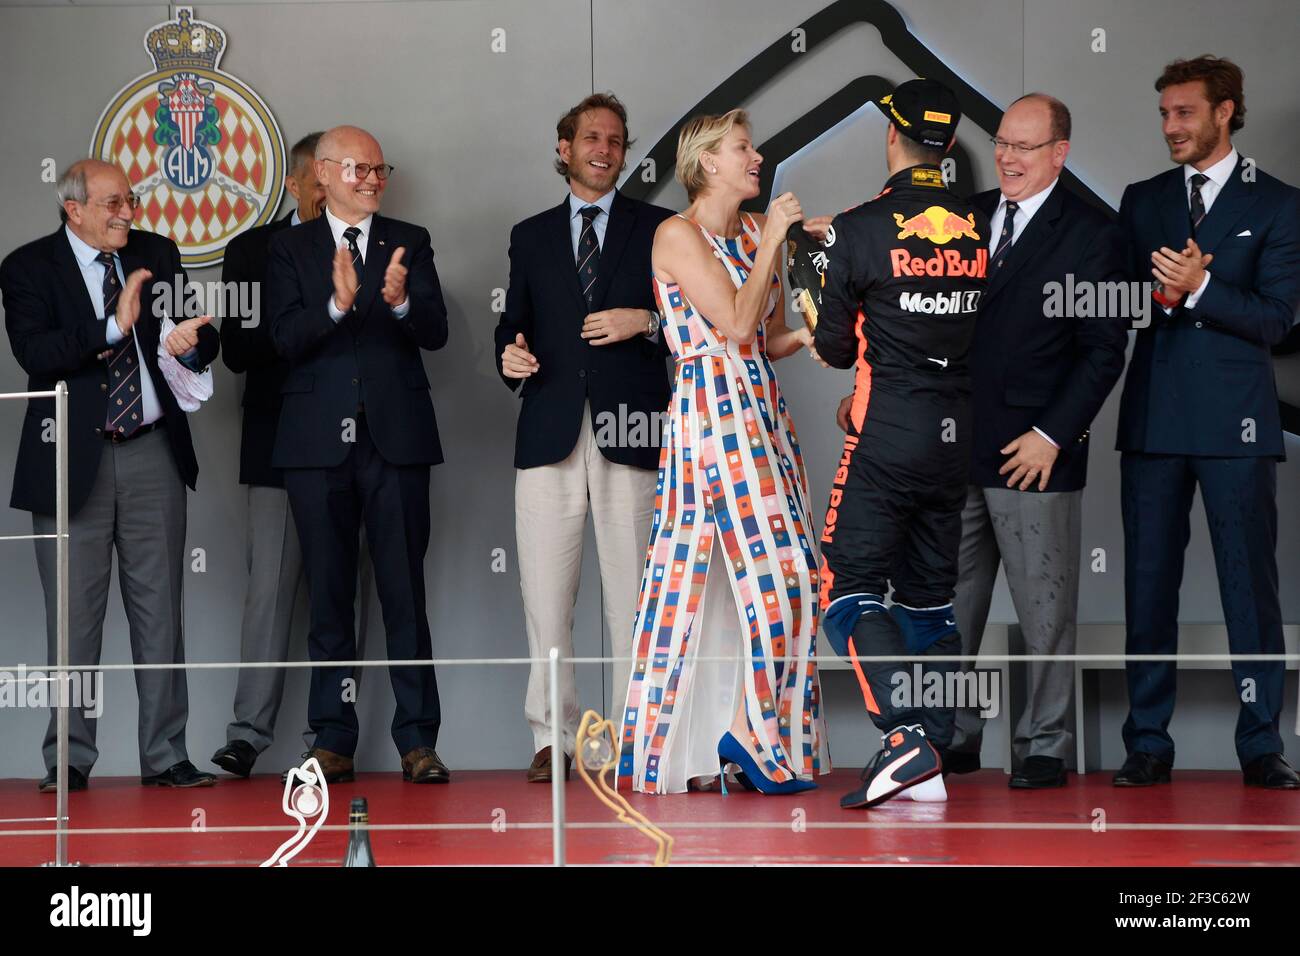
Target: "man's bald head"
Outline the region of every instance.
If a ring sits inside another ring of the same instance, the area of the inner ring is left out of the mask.
[[[358,127],[345,125],[330,129],[321,136],[316,148],[316,173],[326,192],[326,203],[329,211],[339,218],[353,224],[378,211],[386,183],[372,168],[384,165],[383,150],[375,137]],[[366,170],[366,176],[357,175],[358,166]]]
[[[134,216],[133,196],[127,176],[116,166],[98,159],[88,158],[72,163],[59,177],[57,191],[61,206],[61,218],[78,237],[96,249],[112,252],[125,245]]]

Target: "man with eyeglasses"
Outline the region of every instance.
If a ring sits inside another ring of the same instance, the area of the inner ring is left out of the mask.
[[[61,174],[57,186],[63,224],[56,232],[17,249],[0,264],[0,286],[10,344],[32,391],[51,390],[60,379],[68,384],[68,659],[71,666],[99,664],[113,557],[115,552],[133,659],[142,664],[182,664],[181,585],[185,569],[186,487],[195,488],[198,470],[187,420],[158,367],[162,315],[171,312],[166,295],[187,281],[177,247],[170,239],[131,228],[138,203],[123,172],[108,163],[87,159],[72,164]],[[216,780],[189,762],[184,739],[188,708],[185,670],[137,670],[139,749],[142,784],[169,787],[209,786]],[[56,500],[53,398],[32,398],[20,436],[11,507],[32,512],[34,534],[54,536]],[[192,371],[202,372],[219,354],[219,337],[208,316],[181,319],[162,346]],[[84,790],[97,755],[96,720],[76,705],[69,710],[69,790]],[[57,577],[55,542],[44,538],[36,542],[37,565],[45,596],[49,660],[56,661]],[[38,786],[43,793],[56,790],[56,712],[52,711],[42,750],[48,773]]]
[[[1123,279],[1120,234],[1104,215],[1058,182],[1070,149],[1071,116],[1063,102],[1040,92],[1017,99],[1005,112],[992,143],[999,188],[976,195],[971,201],[989,217],[990,280],[981,304],[970,358],[973,422],[971,470],[963,513],[954,609],[966,656],[979,652],[999,565],[1004,568],[1027,653],[1044,656],[1074,654],[1081,543],[1081,504],[1086,478],[1090,425],[1123,370],[1127,328],[1123,317],[1050,309],[1050,290],[1093,288]],[[1012,789],[1063,787],[1072,737],[1066,726],[1073,688],[1073,666],[1051,660],[1029,663],[1025,708],[1014,727]],[[955,774],[977,770],[983,722],[977,706],[959,708],[953,742],[944,758],[944,770]]]
[[[247,548],[248,584],[242,612],[240,659],[245,662],[282,662],[288,659],[296,596],[305,578],[297,531],[294,526],[281,473],[270,464],[281,404],[281,392],[289,365],[274,351],[265,314],[227,318],[221,325],[222,360],[233,373],[244,375],[239,481],[247,486]],[[264,287],[269,243],[281,231],[316,219],[323,209],[326,194],[315,173],[315,150],[322,133],[316,131],[293,145],[284,186],[296,203],[291,214],[239,235],[227,245],[223,260],[222,283],[240,283]],[[258,755],[272,743],[287,670],[251,667],[239,670],[233,707],[234,717],[226,729],[227,742],[211,757],[213,763],[235,776],[249,778]],[[357,620],[359,653],[364,654],[373,575],[362,535]]]
[[[447,344],[448,322],[427,229],[377,214],[393,167],[385,163],[379,141],[362,129],[341,125],[322,134],[315,151],[315,172],[327,195],[323,216],[272,239],[267,274],[267,307],[272,345],[288,364],[271,464],[282,473],[302,550],[310,598],[309,655],[316,662],[356,660],[354,611],[360,529],[364,523],[386,630],[389,659],[431,659],[432,651],[425,601],[423,562],[430,535],[429,469],[443,460],[421,349],[435,351]],[[433,666],[390,667],[396,707],[391,729],[406,780],[416,783],[447,783],[450,773],[435,751],[440,721],[438,690]],[[313,667],[307,717],[316,737],[312,751],[329,783],[351,780],[358,732],[352,667]]]

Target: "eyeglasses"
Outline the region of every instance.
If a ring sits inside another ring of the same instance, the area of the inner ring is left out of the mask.
[[[1033,146],[1027,146],[1022,144],[1012,143],[994,137],[990,140],[993,145],[995,150],[1009,150],[1016,155],[1023,155],[1042,148],[1042,147],[1061,141],[1054,138]]]
[[[137,210],[141,203],[140,197],[134,194],[127,196],[116,195],[103,200],[98,200],[92,203],[87,201],[84,205],[95,205],[105,209],[111,214],[118,214],[124,202],[133,212]]]
[[[341,161],[329,158],[322,158],[322,161],[336,163],[344,168],[344,181],[353,181],[350,177],[355,176],[355,181],[363,181],[367,179],[371,171],[375,172],[377,179],[384,182],[396,168],[390,164],[384,164],[374,165],[366,163],[355,163],[349,160]]]

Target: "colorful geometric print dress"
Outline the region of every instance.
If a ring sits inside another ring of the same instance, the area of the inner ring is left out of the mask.
[[[778,783],[831,770],[813,645],[819,618],[818,560],[808,522],[808,482],[794,428],[765,349],[766,326],[780,298],[780,282],[774,275],[767,315],[751,345],[732,342],[693,307],[677,285],[654,280],[663,332],[676,360],[676,373],[659,471],[655,511],[634,629],[634,660],[626,699],[618,774],[632,779],[633,789],[650,793],[684,793],[688,779],[718,774],[717,742],[731,727],[743,692],[751,742],[769,776]],[[752,218],[742,213],[742,236],[723,239],[698,226],[739,289],[751,270],[761,234]],[[754,657],[729,664],[697,662],[696,657]]]

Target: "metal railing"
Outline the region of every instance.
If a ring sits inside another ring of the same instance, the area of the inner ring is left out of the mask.
[[[67,671],[69,651],[69,552],[67,421],[67,383],[59,380],[52,391],[0,393],[0,400],[53,398],[55,406],[55,481],[56,488],[55,535],[7,535],[0,538],[5,541],[37,540],[54,538],[56,543],[56,642],[55,681],[57,710],[56,723],[56,801],[55,866],[67,866],[68,859],[69,808],[68,804],[70,676]]]

